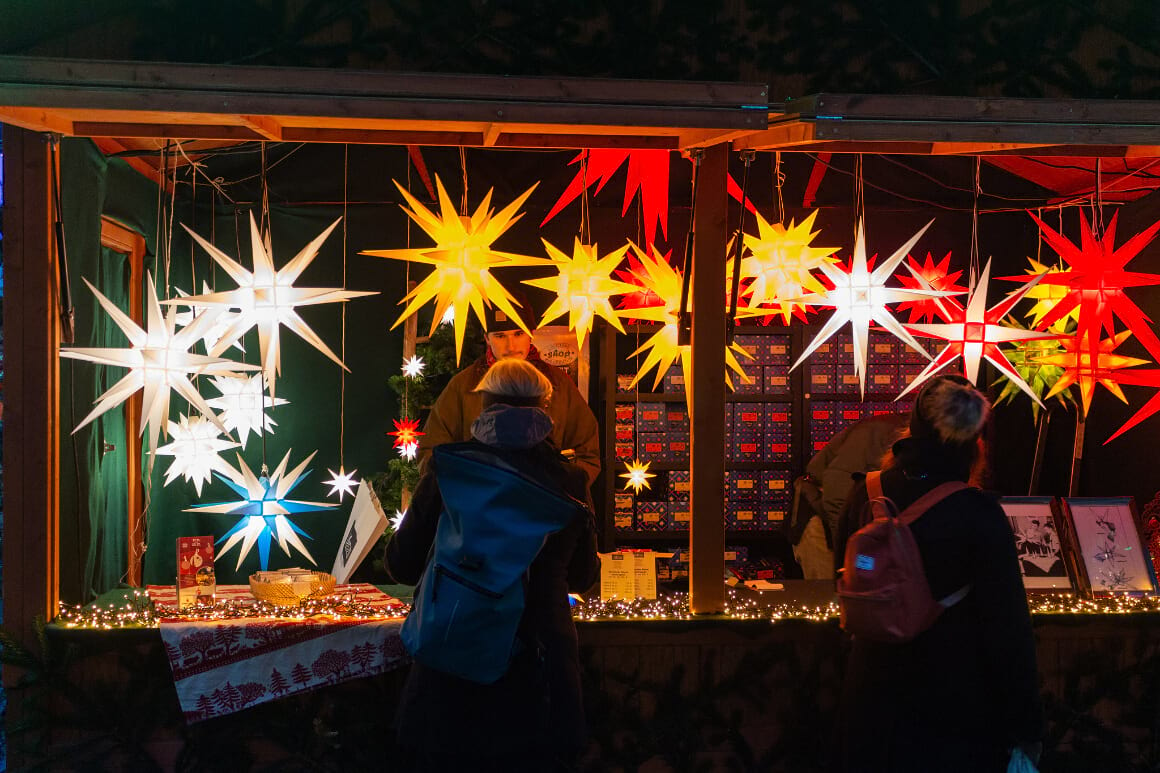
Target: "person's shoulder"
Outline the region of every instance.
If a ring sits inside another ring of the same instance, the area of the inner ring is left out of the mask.
[[[448,388],[454,386],[458,388],[465,386],[470,389],[477,385],[486,372],[487,368],[485,361],[481,358],[472,362],[451,377],[448,383]]]

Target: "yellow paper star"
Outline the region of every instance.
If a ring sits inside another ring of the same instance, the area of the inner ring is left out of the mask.
[[[651,245],[652,255],[646,255],[634,244],[630,244],[640,257],[641,270],[635,275],[645,291],[653,293],[663,301],[663,305],[630,309],[631,317],[661,323],[661,328],[629,355],[630,358],[647,351],[647,356],[630,385],[635,386],[645,373],[655,367],[654,390],[668,370],[679,358],[686,380],[690,384],[691,346],[678,344],[678,316],[682,287],[682,274],[661,256],[655,245]],[[725,352],[727,368],[738,374],[745,383],[751,383],[752,379],[746,375],[738,360],[737,355],[752,359],[752,355],[737,344],[733,344]],[[731,389],[733,385],[727,370],[725,379]],[[690,395],[692,390],[686,390],[686,396]]]
[[[627,472],[619,475],[619,477],[625,478],[626,482],[624,486],[625,490],[632,488],[637,494],[644,488],[651,489],[648,479],[655,477],[655,475],[648,472],[651,462],[645,462],[643,463],[635,459],[631,462],[624,462]]]
[[[628,244],[602,258],[598,258],[598,245],[585,245],[576,237],[571,258],[546,240],[542,240],[548,252],[549,259],[559,272],[555,277],[524,280],[526,284],[556,293],[556,298],[544,313],[540,324],[544,324],[568,313],[568,327],[576,333],[579,348],[583,349],[584,339],[591,330],[595,316],[602,317],[621,333],[625,332],[621,323],[609,300],[612,295],[636,292],[635,286],[611,278],[611,274],[624,257],[629,248]]]
[[[816,210],[797,226],[791,218],[788,226],[778,223],[771,224],[758,213],[754,213],[758,228],[757,236],[746,233],[744,245],[749,254],[741,259],[741,281],[748,281],[749,305],[755,307],[767,305],[788,324],[795,310],[804,309],[805,305],[791,301],[808,293],[826,293],[826,288],[812,271],[826,264],[834,264],[839,261],[833,256],[838,247],[814,247],[809,244],[819,232],[810,230],[817,215]],[[731,277],[732,261],[726,263]]]
[[[427,209],[399,183],[395,183],[409,206],[402,208],[436,243],[430,248],[364,251],[360,254],[429,264],[435,268],[399,302],[408,304],[392,327],[396,327],[433,298],[436,304],[429,333],[433,333],[449,307],[454,309],[454,326],[457,364],[461,356],[469,309],[473,311],[486,330],[484,303],[496,306],[530,334],[512,303],[513,298],[491,273],[491,269],[502,267],[540,265],[545,264],[545,259],[498,251],[491,245],[523,216],[517,212],[535,188],[535,184],[497,214],[491,207],[492,189],[488,192],[473,215],[460,217],[440,181],[436,175],[440,211],[438,215]]]
[[[341,367],[345,366],[298,314],[295,307],[345,301],[352,298],[377,294],[377,292],[351,291],[335,288],[300,288],[293,285],[316,256],[321,245],[338,224],[338,219],[307,245],[281,269],[275,271],[271,254],[264,242],[251,211],[250,228],[254,271],[249,271],[187,227],[187,231],[230,276],[239,286],[234,290],[185,297],[165,302],[196,307],[234,308],[238,310],[237,320],[223,334],[210,354],[217,357],[255,325],[258,329],[262,368],[271,396],[275,396],[275,380],[280,371],[280,328],[285,326]]]
[[[1041,320],[1049,314],[1061,300],[1065,298],[1072,290],[1067,286],[1041,282],[1026,293],[1025,297],[1036,301],[1033,306],[1024,316],[1032,319],[1031,328],[1037,328]],[[1061,266],[1048,266],[1039,262],[1032,258],[1028,258],[1031,268],[1025,272],[1030,278],[1043,274],[1060,274],[1065,272]],[[1078,322],[1081,305],[1077,305],[1060,320],[1066,323],[1068,319]]]
[[[1049,399],[1074,384],[1078,384],[1085,415],[1088,414],[1096,383],[1100,383],[1123,402],[1128,402],[1116,380],[1115,370],[1146,364],[1146,360],[1111,353],[1132,334],[1130,330],[1125,330],[1100,342],[1094,355],[1084,336],[1082,340],[1079,336],[1063,341],[1064,353],[1043,357],[1035,361],[1041,364],[1062,366],[1064,372],[1044,399]]]

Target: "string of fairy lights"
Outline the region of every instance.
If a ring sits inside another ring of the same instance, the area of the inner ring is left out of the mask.
[[[320,598],[307,598],[295,605],[283,606],[252,600],[224,600],[180,609],[152,602],[145,591],[137,590],[120,602],[83,606],[62,604],[54,624],[70,629],[93,629],[156,628],[164,620],[187,622],[216,622],[248,618],[296,619],[323,618],[338,620],[387,620],[404,618],[410,609],[405,604],[388,608],[355,600],[354,594],[335,594]],[[694,619],[687,593],[663,594],[655,599],[585,599],[573,607],[573,616],[579,622],[624,621],[674,621]],[[1133,596],[1083,598],[1071,593],[1048,593],[1031,595],[1028,602],[1032,615],[1043,617],[1061,615],[1122,616],[1160,613],[1160,598]],[[806,604],[793,601],[771,601],[761,595],[730,590],[727,595],[724,614],[711,616],[715,620],[768,620],[774,623],[787,620],[825,622],[838,620],[839,608],[835,600],[824,604]]]

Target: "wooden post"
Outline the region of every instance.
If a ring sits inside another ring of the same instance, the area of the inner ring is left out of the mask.
[[[725,338],[726,332],[724,263],[727,243],[727,199],[726,188],[728,145],[720,144],[705,150],[699,173],[699,186],[695,211],[694,262],[691,293],[692,325],[692,366],[687,390],[691,393],[691,458],[690,607],[694,614],[723,613],[725,606],[724,564],[724,472]]]
[[[6,368],[3,455],[4,508],[3,571],[4,625],[28,645],[34,644],[33,617],[51,618],[56,614],[59,597],[59,425],[59,330],[57,270],[52,242],[49,147],[43,135],[5,125],[4,131],[5,229],[5,284],[4,323]],[[19,675],[14,669],[4,669],[4,681],[9,685]]]

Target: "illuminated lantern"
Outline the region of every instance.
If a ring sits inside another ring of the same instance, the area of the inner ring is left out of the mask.
[[[969,288],[956,284],[963,271],[949,272],[951,253],[947,253],[941,261],[935,263],[929,251],[923,264],[917,263],[911,255],[907,257],[907,267],[912,275],[898,274],[898,278],[904,287],[912,289],[931,289],[956,294],[967,293]],[[919,300],[907,300],[899,303],[895,310],[899,313],[910,311],[909,323],[933,322],[936,317],[946,321],[941,305],[938,300],[928,298]]]
[[[1133,334],[1128,329],[1100,342],[1094,348],[1078,335],[1063,342],[1064,352],[1039,359],[1043,363],[1062,367],[1064,372],[1047,396],[1049,398],[1074,384],[1078,384],[1085,416],[1088,414],[1096,383],[1102,385],[1126,404],[1126,399],[1117,381],[1131,374],[1118,374],[1118,370],[1146,364],[1146,360],[1115,354],[1114,350]]]
[[[651,463],[647,462],[643,463],[635,459],[631,462],[625,462],[626,472],[618,476],[627,479],[624,488],[626,490],[632,488],[634,492],[638,493],[643,489],[652,489],[648,480],[656,476],[648,471]]]
[[[266,432],[273,433],[276,423],[266,412],[271,407],[289,404],[288,399],[268,397],[265,393],[263,374],[259,373],[248,378],[216,377],[211,379],[211,384],[220,392],[220,396],[207,400],[208,405],[219,412],[218,416],[228,431],[237,433],[244,449],[250,432],[260,435]]]
[[[838,262],[832,257],[837,247],[814,247],[810,244],[818,232],[810,230],[817,215],[816,210],[797,226],[791,219],[788,226],[778,223],[770,224],[759,213],[754,213],[758,228],[758,235],[746,234],[744,243],[747,253],[741,260],[741,282],[747,283],[748,303],[750,307],[772,306],[787,325],[793,313],[806,307],[791,300],[807,294],[823,294],[827,289],[812,272],[824,265]],[[727,270],[731,273],[733,263],[729,261]]]
[[[340,470],[336,472],[327,468],[332,478],[324,483],[332,488],[329,493],[330,496],[337,495],[341,503],[345,495],[349,495],[354,496],[357,483],[354,478],[354,476],[357,470],[347,473],[340,465]]]
[[[627,177],[622,210],[622,216],[626,213],[635,193],[640,190],[642,217],[651,244],[658,226],[667,240],[667,225],[670,151],[649,149],[620,150],[616,149],[584,149],[570,164],[586,161],[540,225],[545,224],[595,183],[597,194],[627,160]]]
[[[427,209],[402,186],[395,183],[410,208],[403,207],[405,213],[423,229],[436,244],[432,247],[392,250],[368,250],[360,254],[430,264],[433,270],[399,302],[407,305],[392,327],[396,327],[430,300],[436,301],[429,334],[434,333],[448,309],[452,309],[457,363],[460,359],[469,311],[474,313],[486,330],[485,303],[496,306],[530,334],[512,303],[513,297],[491,273],[492,269],[500,267],[543,265],[545,259],[497,251],[491,245],[523,215],[516,213],[534,190],[535,184],[497,214],[491,207],[491,189],[471,217],[460,216],[436,175],[440,211],[438,215]]]
[[[400,420],[396,419],[393,422],[396,428],[394,432],[388,432],[387,434],[394,437],[393,445],[397,448],[401,448],[409,444],[415,444],[417,447],[418,438],[426,433],[418,431],[419,423],[419,419],[404,418]]]
[[[228,476],[233,473],[233,468],[219,456],[220,452],[238,446],[236,442],[222,438],[221,430],[211,421],[202,416],[189,417],[182,414],[179,422],[168,422],[168,431],[172,442],[157,449],[155,454],[172,456],[173,460],[166,472],[165,485],[169,485],[181,475],[187,481],[192,481],[199,496],[205,483],[211,480],[213,470]]]
[[[409,378],[417,378],[421,376],[425,365],[421,357],[414,355],[404,361],[402,370],[405,376]]]

